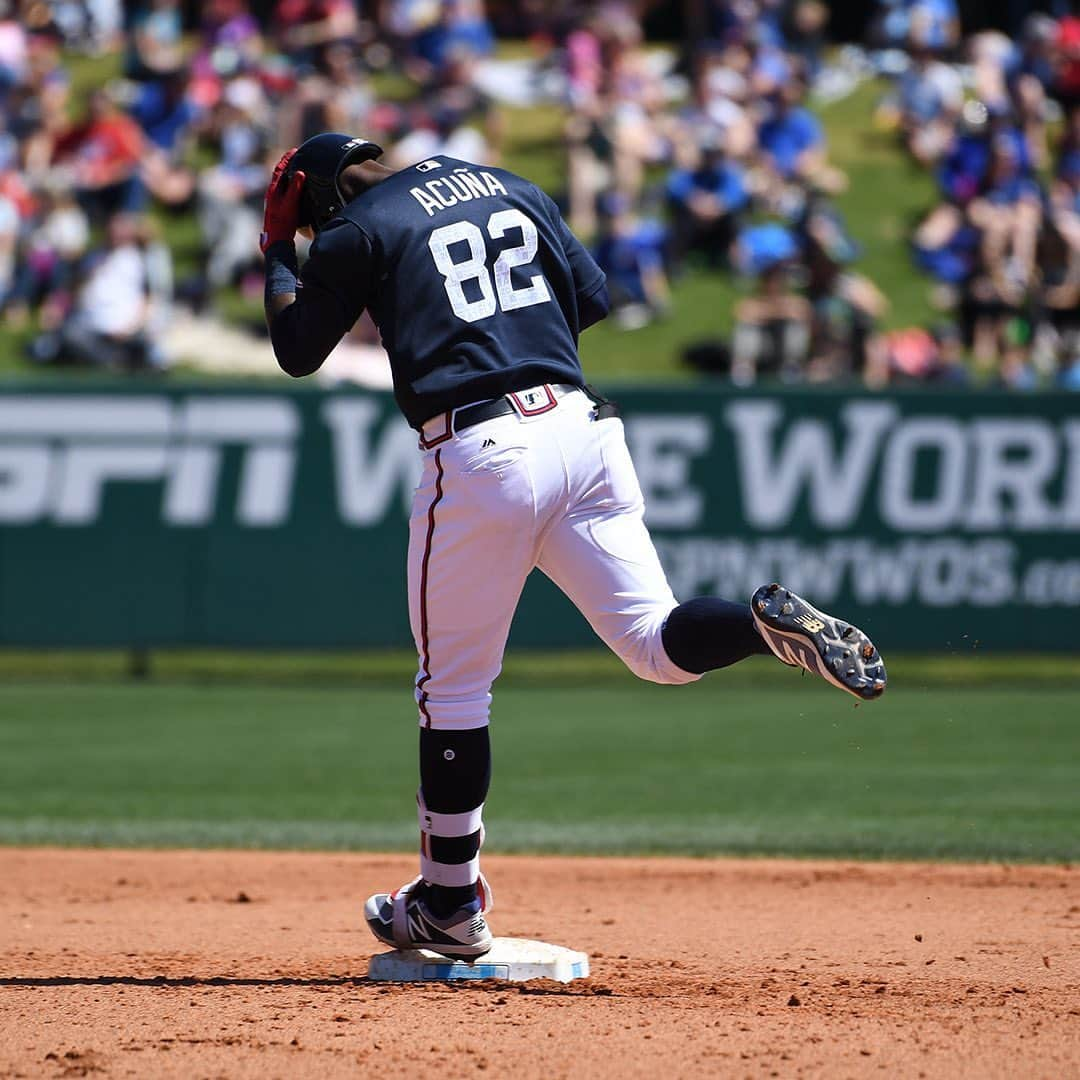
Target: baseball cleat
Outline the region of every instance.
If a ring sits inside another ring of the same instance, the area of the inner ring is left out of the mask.
[[[378,940],[396,949],[427,949],[448,957],[469,959],[481,956],[491,948],[493,937],[483,915],[493,907],[492,891],[482,874],[478,883],[478,898],[445,917],[437,917],[430,911],[425,898],[426,884],[420,876],[390,894],[375,894],[366,901],[364,912],[368,927]]]
[[[751,600],[751,611],[758,630],[774,654],[785,664],[801,667],[822,677],[827,681],[863,700],[874,700],[886,689],[887,677],[883,660],[871,641],[861,630],[816,609],[805,600],[778,584],[774,583],[755,590]]]

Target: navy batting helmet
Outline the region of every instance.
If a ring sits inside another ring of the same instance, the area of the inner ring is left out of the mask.
[[[338,178],[345,167],[358,162],[378,158],[383,152],[382,148],[372,142],[345,134],[331,132],[314,136],[303,143],[292,157],[288,169],[289,180],[297,172],[305,173],[305,181],[300,203],[299,226],[320,229],[346,202],[338,185]]]

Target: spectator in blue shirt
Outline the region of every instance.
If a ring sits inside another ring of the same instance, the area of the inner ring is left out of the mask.
[[[960,27],[959,11],[956,0],[882,0],[881,6],[884,10],[877,18],[878,31],[874,36],[886,47],[901,47],[914,28],[922,35],[930,46],[937,50],[951,49],[959,41]]]
[[[956,69],[935,59],[933,52],[924,39],[913,35],[909,43],[910,64],[897,84],[898,105],[906,147],[920,164],[929,165],[937,161],[949,147],[964,101],[963,80]]]
[[[959,12],[956,0],[915,0],[909,4],[909,32],[917,33],[934,50],[946,50],[952,48],[959,39],[960,23]]]
[[[1037,181],[1026,174],[1012,139],[996,138],[991,145],[991,156],[984,191],[969,207],[969,219],[983,232],[985,265],[997,272],[1003,272],[1007,262],[1010,266],[1009,275],[1017,279],[1017,284],[1028,284],[1035,267],[1035,246],[1042,219],[1042,191]]]
[[[711,267],[720,265],[736,232],[740,213],[750,204],[750,194],[744,172],[740,165],[727,159],[718,139],[710,139],[705,146],[697,169],[676,169],[669,175],[666,186],[666,195],[672,214],[672,263],[679,268],[689,251],[702,251]]]
[[[980,233],[975,227],[966,223],[957,208],[946,205],[935,209],[917,229],[912,242],[916,265],[944,285],[961,287],[972,277],[979,265]]]
[[[200,114],[186,95],[187,82],[183,73],[178,73],[157,81],[139,84],[130,108],[131,113],[152,143],[171,156],[180,149],[183,138]]]
[[[597,263],[606,275],[612,310],[617,322],[625,329],[634,329],[645,325],[658,315],[664,314],[670,305],[670,292],[665,266],[666,233],[660,223],[640,218],[634,211],[630,199],[624,194],[612,192],[602,198],[600,234],[593,253]]]
[[[998,137],[991,142],[991,157],[983,192],[967,207],[967,218],[980,233],[980,274],[971,281],[969,293],[973,317],[973,352],[977,364],[999,371],[1008,385],[1023,389],[1027,369],[1023,363],[1012,363],[1014,353],[1026,351],[1009,338],[1008,333],[1016,315],[1024,310],[1037,291],[1037,246],[1043,223],[1042,192],[1037,183],[1025,175],[1012,140]],[[1012,373],[1006,378],[1006,367]]]
[[[824,149],[825,139],[820,123],[808,110],[797,104],[799,97],[798,86],[789,83],[786,87],[777,87],[769,97],[771,115],[759,128],[758,134],[760,146],[777,172],[787,179],[799,178],[809,172],[811,160],[820,156]]]
[[[959,133],[937,171],[938,186],[946,200],[959,206],[964,206],[974,198],[980,189],[990,158],[989,141],[984,131],[965,129]]]
[[[1019,172],[1026,177],[1034,175],[1034,165],[1030,147],[1022,129],[1016,126],[1009,105],[995,102],[989,109],[983,102],[972,100],[963,105],[963,120],[949,149],[937,169],[938,186],[946,200],[959,206],[965,206],[985,188],[991,164],[994,143],[1007,144]]]
[[[806,183],[833,194],[844,188],[846,180],[842,173],[827,164],[825,135],[819,120],[801,104],[807,88],[801,79],[794,77],[783,84],[771,87],[766,98],[768,116],[758,127],[758,140],[763,159],[777,180],[783,183],[795,182]]]
[[[438,22],[418,35],[412,45],[417,56],[436,72],[441,72],[451,61],[455,55],[464,52],[477,56],[487,56],[493,51],[495,41],[492,29],[484,13],[483,4],[472,0],[443,0],[441,15]]]

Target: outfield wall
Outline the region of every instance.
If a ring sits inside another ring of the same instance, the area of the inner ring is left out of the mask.
[[[62,383],[0,390],[0,644],[27,646],[396,646],[410,643],[403,585],[407,506],[421,465],[416,440],[386,395],[369,392]],[[648,507],[648,519],[677,595],[747,596],[758,583],[777,579],[872,629],[882,648],[1073,649],[1080,598],[1080,399],[1063,395],[945,394],[910,393],[876,396],[828,391],[734,391],[717,388],[642,388],[617,393]],[[549,583],[533,575],[515,623],[513,641],[534,646],[580,645],[593,641],[590,630]]]

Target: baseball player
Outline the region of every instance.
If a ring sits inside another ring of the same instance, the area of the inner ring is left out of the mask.
[[[801,666],[861,699],[874,699],[885,690],[886,672],[876,648],[860,630],[820,611],[778,584],[762,586],[746,604],[707,596],[676,603],[643,520],[643,500],[615,406],[585,384],[577,351],[577,336],[608,313],[605,276],[569,230],[551,199],[534,184],[507,171],[439,156],[395,172],[377,162],[381,148],[365,139],[327,132],[282,156],[267,191],[262,246],[266,261],[265,313],[278,362],[293,377],[313,373],[365,309],[371,313],[389,355],[397,404],[417,433],[424,469],[413,501],[407,564],[410,620],[418,654],[420,876],[397,890],[367,899],[365,919],[379,941],[401,948],[427,948],[450,957],[478,957],[490,948],[491,889],[480,871],[482,812],[490,780],[489,710],[509,628],[525,579],[537,566],[568,595],[607,644],[639,678],[681,685],[752,655],[773,653],[785,664]],[[293,237],[303,227],[315,233],[309,259],[299,273]]]

